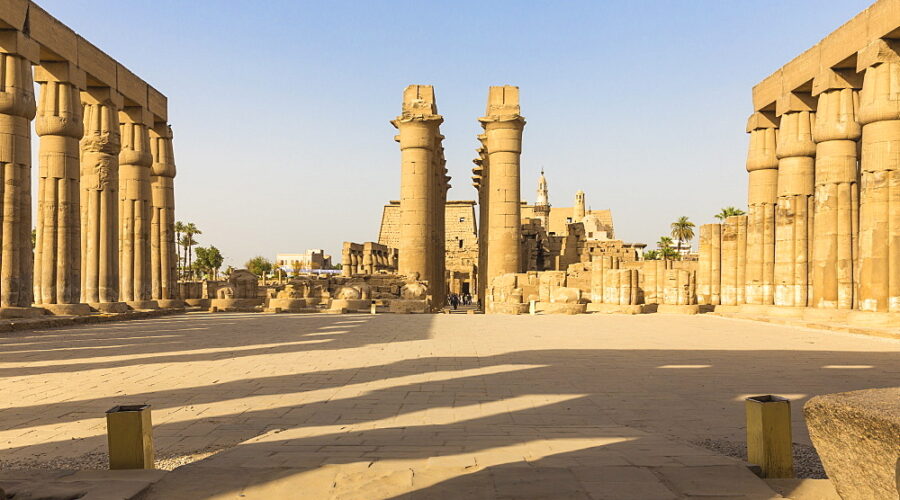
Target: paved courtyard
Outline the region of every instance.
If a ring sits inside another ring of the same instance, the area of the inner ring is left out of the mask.
[[[446,315],[285,315],[189,313],[184,315],[89,327],[5,334],[0,340],[0,468],[105,468],[105,410],[118,404],[151,403],[157,456],[164,469],[191,462],[154,485],[150,498],[394,498],[406,495],[434,498],[660,498],[719,493],[727,487],[748,498],[765,498],[761,482],[736,462],[689,442],[743,442],[743,397],[776,393],[794,399],[794,440],[809,445],[800,407],[816,394],[897,385],[900,378],[900,341],[705,316],[638,315],[524,316]]]

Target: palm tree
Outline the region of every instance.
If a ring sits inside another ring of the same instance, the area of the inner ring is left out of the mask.
[[[682,255],[672,247],[667,247],[661,250],[661,254],[664,260],[675,260],[677,259]]]
[[[688,216],[682,216],[670,225],[671,229],[671,236],[677,239],[678,244],[676,249],[680,254],[682,246],[682,242],[690,242],[694,236],[694,230],[695,224],[689,221]]]
[[[727,206],[729,207],[722,208],[720,212],[713,217],[724,221],[727,217],[734,216],[738,216],[745,215],[745,212],[742,210],[732,206]]]
[[[668,257],[671,256],[672,245],[673,241],[671,237],[665,236],[661,236],[657,244],[659,251],[659,255],[663,257],[664,260],[668,260]]]
[[[181,236],[185,229],[186,225],[181,221],[177,221],[174,226],[175,236],[175,244],[176,248],[177,258],[178,265],[181,271],[182,278],[184,275],[184,269],[183,258],[181,254],[182,236]]]
[[[187,268],[192,261],[193,253],[192,247],[199,243],[192,237],[203,233],[199,230],[194,223],[190,222],[183,226],[185,251],[186,253],[186,260],[185,267]],[[191,268],[191,272],[193,276],[193,271]]]

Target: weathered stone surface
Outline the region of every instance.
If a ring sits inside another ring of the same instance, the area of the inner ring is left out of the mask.
[[[863,390],[818,396],[805,403],[804,412],[811,439],[819,454],[826,472],[840,495],[844,500],[883,498],[897,498],[896,465],[900,451],[900,387]]]

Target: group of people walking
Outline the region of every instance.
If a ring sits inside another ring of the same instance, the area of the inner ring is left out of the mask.
[[[467,293],[458,294],[454,293],[450,293],[448,297],[448,302],[451,307],[455,310],[461,305],[472,305],[472,298],[471,294]]]

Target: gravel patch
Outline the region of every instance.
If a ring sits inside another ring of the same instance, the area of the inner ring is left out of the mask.
[[[108,470],[108,457],[106,453],[94,452],[75,457],[59,457],[47,460],[36,458],[17,460],[0,460],[0,470],[34,469],[51,470]],[[200,451],[186,454],[180,453],[159,455],[155,459],[155,469],[170,471],[180,466],[199,461],[217,453],[222,449],[207,449]]]
[[[826,474],[816,451],[814,447],[805,444],[793,443],[794,470],[796,478],[809,479],[827,479]],[[746,443],[722,440],[706,439],[705,440],[691,441],[691,444],[702,447],[726,456],[748,461]]]

